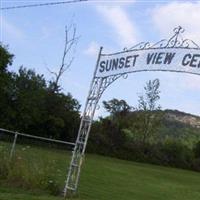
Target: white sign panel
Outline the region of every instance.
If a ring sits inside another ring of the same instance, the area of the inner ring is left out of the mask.
[[[142,71],[170,71],[185,72],[192,73],[200,75],[200,49],[167,48],[165,49],[150,49],[138,50],[123,52],[115,54],[105,55],[101,55],[98,66],[97,71],[96,77],[104,77],[112,75]]]

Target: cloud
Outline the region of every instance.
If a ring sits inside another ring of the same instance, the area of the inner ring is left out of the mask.
[[[183,87],[187,89],[192,89],[190,90],[198,91],[199,93],[200,89],[200,83],[199,85],[200,81],[200,76],[194,75],[190,75],[192,76],[187,76],[184,81]]]
[[[102,16],[106,22],[107,23],[112,27],[113,31],[113,36],[116,37],[117,35],[117,40],[121,46],[125,47],[126,46],[130,46],[134,44],[135,44],[138,39],[138,35],[137,31],[136,26],[133,21],[133,20],[130,19],[127,13],[123,7],[121,6],[110,6],[106,5],[108,6],[97,6],[97,10]]]
[[[173,91],[175,93],[179,92],[181,90],[182,92],[189,91],[200,91],[200,76],[191,74],[170,73],[170,72],[166,74],[161,76],[164,81],[165,85],[164,86],[168,87],[170,91]]]
[[[172,30],[179,25],[183,27],[185,30],[183,37],[183,38],[192,40],[198,44],[200,45],[200,28],[199,24],[200,20],[200,2],[172,2],[167,4],[155,7],[152,12],[152,16],[153,22],[154,25],[161,34],[163,37],[168,38],[171,33]],[[200,78],[199,76],[189,75],[183,77],[184,81],[176,82],[176,84],[178,84],[182,85],[181,89],[199,90],[200,88],[199,84]],[[175,75],[176,78],[180,75]]]
[[[156,27],[160,32],[162,35],[166,37],[171,31],[174,28],[180,25],[181,26],[185,29],[186,29],[184,37],[190,39],[191,39],[199,43],[200,43],[200,36],[199,38],[200,33],[200,29],[199,25],[200,19],[200,2],[171,2],[171,3],[159,6],[156,7],[152,12],[152,16],[153,22]]]
[[[41,40],[46,39],[48,39],[51,35],[52,31],[50,27],[44,26],[42,26],[41,29]]]
[[[84,52],[85,54],[93,57],[97,57],[99,51],[100,45],[99,46],[96,42],[92,41]]]
[[[97,5],[102,5],[102,3],[106,4],[108,6],[116,6],[117,3],[117,6],[129,6],[136,2],[136,0],[97,0],[92,2],[95,3]]]
[[[7,38],[5,37],[9,37],[8,36],[13,38],[14,39],[20,40],[24,38],[25,36],[25,34],[17,27],[8,21],[4,18],[2,16],[1,21],[1,31],[2,37],[1,39],[3,40]]]

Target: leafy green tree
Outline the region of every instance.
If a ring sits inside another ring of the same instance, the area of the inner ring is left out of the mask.
[[[119,100],[115,98],[109,101],[103,101],[104,108],[110,113],[110,116],[109,116],[105,118],[100,118],[98,122],[97,120],[93,125],[90,136],[88,147],[89,151],[97,152],[106,155],[116,156],[119,152],[123,145],[125,140],[125,135],[124,135],[122,130],[129,125],[129,116],[131,113],[132,107],[124,100]]]
[[[194,148],[195,157],[200,159],[200,141],[197,143],[196,144]]]
[[[43,121],[44,103],[45,94],[46,86],[46,82],[43,76],[44,75],[39,75],[33,70],[27,69],[23,67],[20,67],[19,72],[15,74],[13,79],[14,85],[12,89],[12,99],[11,97],[12,105],[12,109],[14,113],[14,119],[12,119],[12,120],[15,125],[15,129],[18,130],[33,134],[40,134],[42,130],[40,132],[39,128],[40,128],[39,124]],[[38,124],[38,129],[37,127]]]
[[[138,104],[138,110],[149,111],[160,110],[160,105],[157,105],[157,102],[160,98],[160,93],[159,86],[160,88],[160,83],[159,79],[154,79],[156,80],[150,80],[147,82],[145,88],[144,86],[145,93],[144,95],[140,95],[139,97]]]
[[[118,155],[119,151],[123,145],[124,141],[125,141],[124,134],[122,134],[122,125],[120,119],[122,118],[116,118],[115,120],[112,118],[107,117],[105,118],[100,118],[98,122],[97,120],[93,125],[88,143],[88,150],[93,152],[98,153],[105,155],[116,156]]]
[[[72,97],[73,96],[69,93],[66,95],[62,93],[52,93],[52,91],[48,91],[46,94],[45,101],[45,107],[44,126],[49,136],[59,139],[66,140],[72,140],[74,141],[78,131],[78,128],[80,120],[80,115],[79,113],[80,105],[78,101]]]
[[[0,73],[5,72],[7,71],[7,67],[12,64],[13,59],[14,55],[10,53],[9,54],[8,47],[9,46],[4,46],[4,45],[0,43]]]
[[[78,127],[79,119],[79,112],[80,106],[77,100],[72,97],[71,94],[55,93],[50,90],[43,75],[36,74],[34,70],[28,70],[25,68],[21,67],[18,74],[15,74],[14,79],[15,86],[13,102],[13,110],[15,113],[15,129],[23,131],[29,133],[57,139],[70,140],[76,135]]]
[[[4,45],[0,43],[0,114],[0,126],[3,127],[8,127],[9,122],[10,123],[7,117],[8,115],[12,115],[12,112],[10,108],[9,98],[10,94],[10,88],[12,84],[12,75],[9,71],[8,73],[8,66],[12,64],[13,58],[14,57],[8,50],[8,46],[4,46]]]
[[[119,100],[115,98],[111,99],[113,100],[105,101],[103,101],[103,105],[106,110],[114,116],[115,115],[120,114],[124,115],[122,114],[126,114],[132,110],[132,107],[128,105],[128,103],[124,100]]]
[[[137,111],[137,114],[135,118],[133,118],[133,124],[131,128],[131,130],[134,134],[133,138],[139,142],[144,145],[145,143],[152,142],[156,139],[155,136],[160,126],[161,120],[161,113],[160,111],[161,107],[157,103],[160,98],[160,89],[159,91],[160,84],[159,79],[156,79],[152,81],[151,80],[147,82],[144,88],[145,93],[144,94],[139,96]]]
[[[51,87],[51,83],[46,81],[43,75],[39,75],[33,70],[20,67],[18,73],[8,72],[8,66],[12,64],[13,55],[8,52],[8,48],[2,45],[0,47],[0,57],[1,55],[0,64],[0,127],[23,132],[31,134],[65,140],[74,140],[77,134],[80,118],[79,112],[80,106],[79,102],[75,99],[69,93],[66,95],[59,90],[55,92]]]

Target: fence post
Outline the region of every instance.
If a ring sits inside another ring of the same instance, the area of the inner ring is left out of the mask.
[[[19,133],[15,132],[14,140],[12,146],[10,154],[10,161],[13,157],[13,156],[15,149],[17,138],[18,134]]]

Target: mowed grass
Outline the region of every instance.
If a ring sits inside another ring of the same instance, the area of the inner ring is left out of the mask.
[[[151,165],[132,162],[106,157],[87,154],[82,170],[78,196],[74,200],[200,200],[200,173],[190,171]],[[16,156],[23,160],[29,165],[30,169],[35,168],[39,169],[51,163],[54,168],[54,174],[61,188],[64,187],[64,183],[71,153],[67,151],[38,147],[17,145]],[[27,190],[4,185],[0,185],[0,200],[59,200],[63,199],[62,197],[50,196],[47,192],[41,191],[39,187],[38,190]]]

